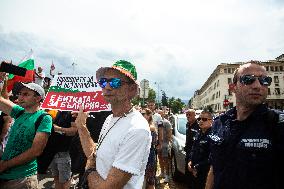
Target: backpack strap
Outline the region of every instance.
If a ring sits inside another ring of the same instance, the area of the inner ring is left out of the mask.
[[[43,119],[46,115],[50,115],[46,113],[44,113],[40,115],[37,119],[35,123],[35,133],[37,131],[39,126],[41,123]],[[53,127],[52,126],[52,128],[53,128]]]
[[[19,112],[18,113],[15,117],[15,119],[19,118],[23,113],[24,115],[25,110],[22,110]]]

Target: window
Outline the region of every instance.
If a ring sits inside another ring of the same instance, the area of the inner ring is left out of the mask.
[[[280,88],[275,88],[275,95],[280,95]]]
[[[232,91],[228,89],[228,95],[231,96],[232,95]]]
[[[278,71],[278,66],[275,66],[275,71]]]
[[[227,73],[227,69],[224,69],[224,73]]]
[[[274,67],[272,66],[270,66],[270,70],[273,71],[274,71]]]
[[[264,67],[266,68],[266,71],[269,71],[269,66]]]
[[[231,73],[231,68],[228,68],[228,73]]]
[[[216,83],[214,83],[214,90],[216,87]]]
[[[228,78],[228,84],[231,84],[232,82],[232,78]]]
[[[279,66],[279,70],[282,71],[283,71],[283,66]]]
[[[268,95],[271,95],[271,92],[269,87],[268,90]]]
[[[187,119],[185,118],[177,118],[177,124],[178,122],[177,126],[179,126],[177,128],[180,133],[185,135],[186,133],[186,127]]]
[[[219,85],[219,79],[217,82],[217,88]]]
[[[274,76],[274,83],[279,83],[279,79],[278,76]]]

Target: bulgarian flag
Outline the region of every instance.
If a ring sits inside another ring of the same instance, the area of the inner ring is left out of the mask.
[[[14,84],[17,82],[33,82],[34,80],[34,64],[33,51],[31,50],[29,54],[25,57],[22,60],[19,64],[19,65],[17,66],[22,67],[27,69],[26,75],[23,77],[24,76],[19,76],[11,74],[8,75],[7,88],[8,92],[10,92],[13,88]]]

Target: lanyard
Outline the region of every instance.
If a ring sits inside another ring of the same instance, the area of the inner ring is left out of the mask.
[[[97,150],[98,150],[105,138],[109,132],[116,124],[121,118],[126,117],[128,117],[126,116],[135,110],[133,109],[132,107],[129,111],[122,116],[120,116],[108,130],[104,136],[102,138],[100,135],[98,142],[96,151]]]

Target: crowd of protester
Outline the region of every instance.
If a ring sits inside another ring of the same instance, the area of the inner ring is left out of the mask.
[[[54,182],[54,187],[58,189],[70,188],[72,179],[75,174],[79,174],[78,188],[138,188],[155,189],[160,182],[168,183],[170,179],[170,172],[172,133],[172,126],[169,120],[170,113],[168,108],[157,109],[154,101],[148,101],[146,105],[133,107],[131,101],[137,94],[137,73],[134,65],[126,61],[117,61],[114,65],[97,70],[96,77],[101,87],[106,101],[111,104],[112,111],[94,112],[86,113],[81,106],[79,112],[74,112],[51,110],[41,110],[40,105],[44,98],[46,89],[50,86],[50,79],[46,79],[42,68],[38,66],[33,83],[19,83],[17,91],[9,94],[6,90],[6,73],[0,72],[0,87],[1,91],[0,104],[0,144],[0,189],[39,188],[37,174],[45,174],[50,169]],[[268,109],[264,104],[267,94],[267,88],[271,81],[263,67],[254,62],[248,62],[237,69],[234,76],[234,92],[236,96],[237,106],[215,117],[212,112],[205,110],[197,117],[194,109],[188,109],[184,112],[187,117],[185,150],[185,175],[184,179],[189,189],[242,189],[246,188],[255,189],[277,189],[282,188],[280,174],[284,167],[283,163],[284,153],[284,113]],[[160,170],[158,175],[158,165]]]

